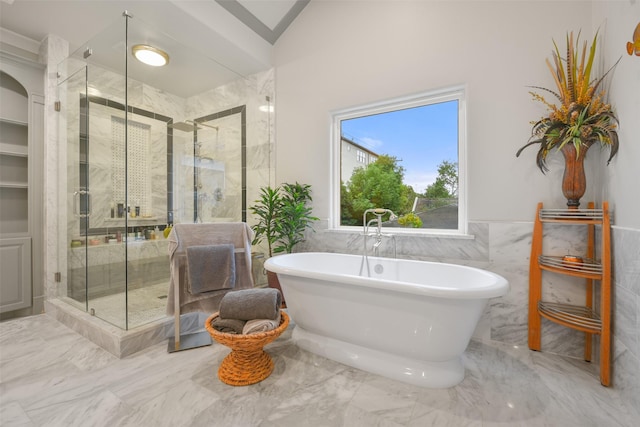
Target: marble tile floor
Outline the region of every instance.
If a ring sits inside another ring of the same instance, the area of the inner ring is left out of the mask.
[[[117,358],[46,315],[0,322],[0,425],[5,426],[293,426],[346,426],[350,427],[437,426],[637,426],[615,389],[602,387],[593,368],[584,362],[506,345],[472,342],[465,354],[466,378],[460,385],[449,389],[425,389],[390,380],[339,364],[299,349],[290,340],[292,327],[266,349],[275,360],[275,369],[271,376],[259,384],[245,387],[232,387],[220,382],[216,375],[217,367],[229,350],[215,342],[212,346],[168,354],[165,342],[123,359]]]

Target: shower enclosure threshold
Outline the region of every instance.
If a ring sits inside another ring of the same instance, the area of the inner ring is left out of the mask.
[[[45,301],[45,313],[112,354],[119,358],[125,357],[138,352],[159,343],[166,343],[167,339],[173,336],[174,318],[169,316],[137,327],[130,330],[124,330],[79,309],[61,299],[52,299]],[[204,313],[189,313],[181,316],[181,334],[188,334],[204,330],[204,323],[208,315]]]

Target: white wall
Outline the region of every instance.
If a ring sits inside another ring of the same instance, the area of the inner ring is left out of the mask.
[[[530,123],[545,114],[545,109],[529,97],[527,85],[553,88],[553,80],[544,62],[553,49],[552,38],[563,47],[567,31],[582,32],[581,39],[590,42],[596,29],[601,26],[599,69],[607,69],[618,59],[640,18],[639,0],[579,2],[575,1],[373,1],[315,1],[310,2],[275,46],[276,94],[276,182],[301,181],[313,185],[314,214],[326,220],[330,210],[330,113],[335,110],[451,85],[467,84],[469,214],[471,239],[397,236],[398,257],[453,262],[487,269],[507,277],[512,288],[507,296],[492,300],[475,332],[474,338],[526,345],[531,232],[535,206],[541,200],[548,207],[562,207],[566,203],[561,191],[562,155],[556,154],[549,157],[550,172],[545,176],[535,166],[536,147],[529,148],[517,159],[514,153],[528,140],[531,130]],[[621,151],[608,168],[605,163],[608,153],[593,146],[587,157],[587,192],[582,202],[609,200],[614,210],[613,250],[614,256],[614,387],[621,390],[632,408],[640,407],[640,374],[637,367],[640,356],[640,202],[637,189],[640,152],[637,123],[640,117],[640,58],[626,56],[615,71],[610,96],[620,120]],[[357,233],[325,232],[326,221],[322,222],[300,249],[361,254],[362,242]],[[581,358],[585,334],[544,321],[543,351]],[[545,276],[545,293],[579,306],[584,300],[584,283],[557,276]],[[584,239],[570,227],[555,230],[546,240],[546,247],[578,254],[584,251]]]
[[[626,44],[632,39],[633,31],[640,22],[640,2],[636,0],[623,0],[621,1],[597,1],[593,3],[593,30],[600,29],[605,64],[611,65],[621,58],[613,74],[609,91],[610,101],[616,110],[620,123],[619,133],[620,143],[620,151],[607,170],[608,179],[606,183],[605,193],[612,202],[615,226],[640,229],[640,200],[636,186],[640,178],[638,163],[640,159],[640,80],[640,57],[627,55]]]
[[[543,175],[535,165],[536,147],[529,148],[518,159],[514,155],[530,136],[530,122],[544,115],[544,108],[531,100],[527,85],[552,87],[553,83],[544,61],[552,51],[552,38],[563,43],[566,31],[582,29],[583,36],[591,37],[591,7],[589,2],[535,2],[485,1],[457,2],[342,1],[338,2],[311,1],[275,46],[277,102],[276,111],[277,180],[312,183],[314,194],[314,213],[322,218],[329,216],[329,114],[333,110],[451,85],[466,84],[468,101],[469,219],[473,221],[531,220],[537,202],[558,206],[564,205],[560,182],[563,166],[558,153],[550,163],[553,172]]]

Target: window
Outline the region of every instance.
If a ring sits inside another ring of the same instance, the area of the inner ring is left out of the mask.
[[[455,87],[333,112],[333,195],[332,228],[362,226],[364,210],[372,208],[391,209],[400,218],[384,222],[386,227],[396,227],[401,232],[406,229],[431,233],[466,234],[465,135],[465,100],[463,87]],[[356,156],[350,153],[351,147],[355,148]]]

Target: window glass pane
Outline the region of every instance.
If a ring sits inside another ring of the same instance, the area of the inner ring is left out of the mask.
[[[434,230],[460,230],[460,199],[464,191],[459,175],[462,118],[460,114],[461,91],[444,96],[425,96],[409,103],[402,101],[360,108],[356,112],[338,113],[333,117],[340,136],[340,226],[362,226],[364,210],[375,208],[391,209],[400,218],[388,221],[383,225],[390,227],[416,228]]]

